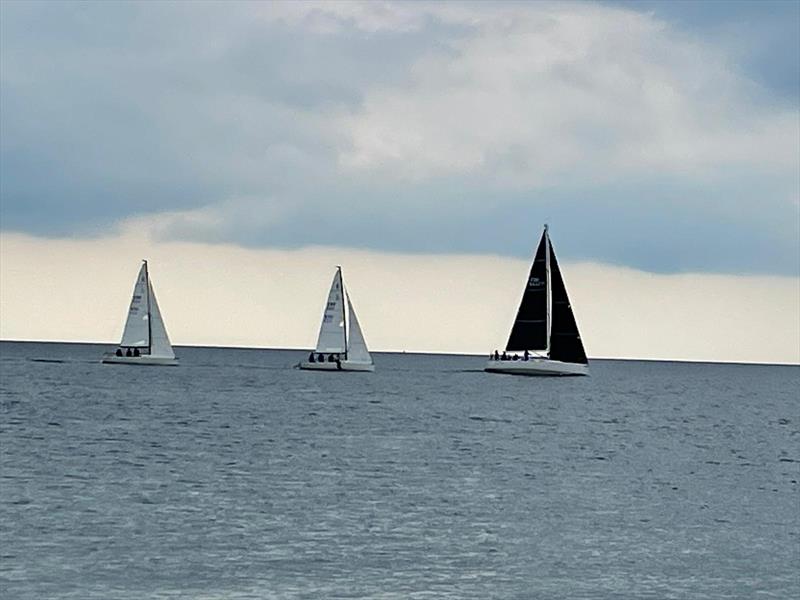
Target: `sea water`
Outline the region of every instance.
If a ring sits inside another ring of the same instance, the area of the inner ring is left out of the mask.
[[[800,598],[800,367],[613,361],[592,361],[590,378],[522,378],[482,373],[484,357],[376,354],[376,374],[311,372],[293,369],[303,352],[178,347],[178,368],[100,365],[103,346],[1,343],[0,352],[0,596],[5,599],[478,598],[614,599],[623,598]]]

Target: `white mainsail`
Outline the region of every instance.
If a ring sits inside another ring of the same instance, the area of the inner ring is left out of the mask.
[[[337,269],[333,279],[325,308],[315,351],[319,353],[345,353],[346,347],[344,313],[344,300],[341,270]]]
[[[150,336],[148,320],[148,292],[149,284],[147,272],[147,264],[143,263],[138,275],[135,285],[124,330],[120,344],[121,347],[148,347],[150,343]]]
[[[365,341],[352,303],[347,292],[345,292],[348,306],[349,332],[349,342],[347,350],[347,356],[348,360],[356,362],[371,362],[371,358]]]

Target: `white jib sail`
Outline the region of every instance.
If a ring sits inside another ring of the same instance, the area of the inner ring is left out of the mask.
[[[344,353],[345,347],[344,298],[341,271],[337,269],[330,290],[324,312],[315,352],[328,353]]]
[[[348,361],[370,363],[372,362],[370,355],[351,301],[346,291],[347,298],[349,325],[349,342],[347,356]]]
[[[148,280],[146,268],[146,263],[143,263],[138,275],[134,289],[124,330],[120,344],[121,347],[148,347],[150,343],[148,320]]]
[[[150,323],[151,342],[150,347],[150,355],[158,357],[174,358],[175,356],[165,327],[151,282],[149,282]]]

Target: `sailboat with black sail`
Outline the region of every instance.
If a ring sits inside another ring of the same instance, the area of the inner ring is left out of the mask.
[[[299,364],[299,368],[309,370],[373,372],[374,366],[352,303],[344,285],[341,267],[337,267],[328,296],[315,350],[309,354],[308,358]]]
[[[525,375],[588,375],[588,362],[556,257],[550,239],[547,225],[545,225],[518,311],[505,350],[500,356],[496,351],[484,369],[486,372]]]
[[[150,278],[147,260],[143,262],[136,280],[125,326],[120,344],[115,351],[107,354],[103,358],[102,363],[173,366],[178,364],[163,321]]]

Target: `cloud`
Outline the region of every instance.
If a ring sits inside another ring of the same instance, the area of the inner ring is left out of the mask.
[[[140,3],[38,4],[0,3],[0,223],[4,230],[52,236],[97,236],[119,223],[140,222],[162,238],[290,249],[319,244],[391,251],[526,255],[545,219],[562,231],[566,258],[612,262],[660,272],[695,270],[792,274],[800,270],[798,218],[798,115],[731,61],[731,48],[641,11],[586,3],[285,2],[216,4]]]
[[[134,231],[90,240],[48,240],[17,234],[0,234],[0,338],[116,342],[120,337],[139,260],[148,257],[157,297],[171,338],[178,344],[312,348],[334,266],[342,263],[345,277],[370,349],[486,354],[506,342],[530,261],[490,255],[415,255],[323,247],[294,250],[246,249],[233,245],[154,241]],[[658,275],[602,264],[564,262],[562,269],[589,356],[800,363],[800,278],[708,275],[704,274]]]
[[[754,81],[770,90],[773,100],[788,105],[796,105],[800,97],[800,53],[798,49],[798,35],[800,27],[800,4],[780,0],[695,2],[672,2],[668,0],[638,0],[636,8],[666,22],[676,29],[685,31],[725,50],[730,62]],[[625,0],[609,0],[602,3],[620,8],[630,8],[631,4]]]
[[[634,12],[569,3],[564,5],[523,5],[478,15],[474,34],[450,41],[447,51],[424,57],[411,66],[411,82],[368,90],[362,109],[342,119],[342,131],[350,133],[352,147],[342,155],[344,165],[355,168],[382,168],[400,179],[432,177],[440,173],[485,171],[485,176],[506,185],[543,186],[571,176],[598,182],[650,172],[705,178],[726,176],[720,171],[741,166],[789,175],[796,170],[800,132],[797,110],[761,107],[749,97],[759,92],[753,84],[731,69],[717,49],[678,34],[654,18]]]

